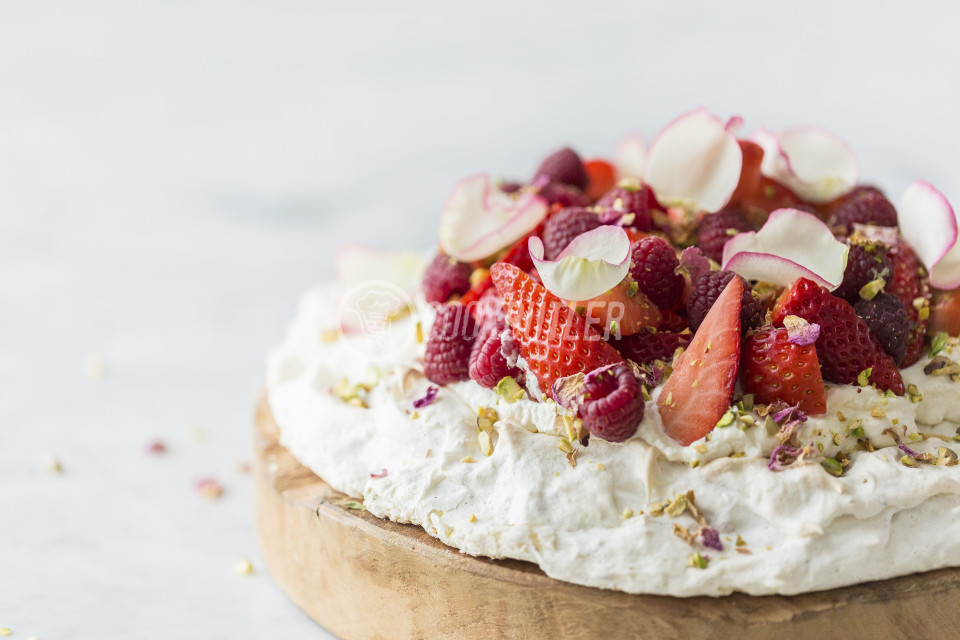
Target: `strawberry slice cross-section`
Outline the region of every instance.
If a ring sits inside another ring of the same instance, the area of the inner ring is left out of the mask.
[[[587,373],[597,368],[624,361],[618,352],[574,310],[516,266],[504,263],[495,263],[490,270],[492,279],[503,300],[507,319],[525,361],[538,380],[541,392],[549,394],[555,380],[579,373]]]
[[[732,278],[702,322],[690,344],[677,360],[673,371],[662,389],[657,404],[665,432],[678,443],[686,446],[703,437],[712,430],[730,408],[739,371],[741,342],[740,319],[744,282],[739,278]]]

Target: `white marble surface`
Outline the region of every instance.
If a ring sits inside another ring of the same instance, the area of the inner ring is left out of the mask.
[[[960,42],[954,34],[960,11],[943,3],[873,4],[868,12],[821,0],[776,10],[773,3],[556,3],[551,9],[498,0],[467,9],[448,2],[281,2],[6,2],[0,5],[0,627],[11,627],[17,638],[330,638],[286,600],[264,570],[253,531],[250,477],[234,470],[249,454],[251,413],[267,350],[277,342],[303,288],[332,277],[331,252],[342,240],[429,247],[440,202],[455,179],[481,169],[524,177],[549,148],[570,142],[589,154],[608,153],[619,135],[635,128],[650,134],[681,110],[704,104],[723,114],[741,112],[750,126],[818,123],[841,132],[860,153],[863,174],[897,194],[912,178],[924,176],[960,202]],[[217,476],[227,489],[221,500],[204,501],[192,489],[196,478]],[[108,370],[102,381],[85,377],[83,362],[89,353],[101,356]],[[256,566],[252,576],[236,576],[231,567],[245,556]],[[148,456],[144,448],[157,437],[169,444],[167,455]],[[44,470],[50,455],[63,461],[60,476]],[[196,425],[208,435],[202,443],[191,436]]]

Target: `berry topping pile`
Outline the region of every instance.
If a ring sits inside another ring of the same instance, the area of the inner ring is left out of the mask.
[[[619,165],[603,158],[585,159],[567,147],[545,157],[528,182],[497,181],[480,175],[461,182],[443,207],[440,250],[425,272],[422,292],[438,313],[425,345],[424,374],[438,385],[470,380],[486,388],[524,388],[530,401],[556,401],[594,437],[617,443],[634,436],[651,401],[666,434],[685,447],[707,435],[749,396],[751,406],[791,407],[805,415],[826,415],[831,386],[854,385],[897,396],[907,393],[901,371],[923,359],[934,336],[960,334],[960,251],[955,214],[943,196],[926,182],[913,183],[898,208],[876,187],[857,184],[857,164],[844,143],[821,129],[796,129],[777,134],[761,129],[749,138],[738,138],[739,118],[723,121],[701,109],[673,121],[639,162]]]

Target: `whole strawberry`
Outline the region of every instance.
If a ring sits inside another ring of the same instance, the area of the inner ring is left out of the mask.
[[[696,332],[717,299],[732,279],[739,278],[743,284],[743,297],[741,311],[741,327],[743,331],[758,326],[762,320],[762,309],[758,300],[754,297],[752,287],[741,277],[731,271],[710,271],[698,278],[693,287],[687,302],[687,318],[691,329]]]
[[[423,289],[427,302],[434,303],[445,303],[454,295],[462,295],[471,289],[470,277],[473,270],[469,264],[458,261],[440,252],[431,262],[426,269],[423,280]]]
[[[460,304],[448,304],[439,309],[427,340],[424,361],[424,375],[433,382],[442,385],[469,379],[469,369],[471,350],[476,337],[476,323],[466,307]]]
[[[496,287],[504,301],[506,317],[523,358],[536,377],[542,392],[549,392],[556,380],[578,373],[586,373],[603,366],[623,362],[622,357],[580,316],[560,299],[515,266],[497,262],[491,267],[490,272]]]
[[[501,379],[508,377],[512,377],[517,380],[522,380],[522,374],[516,366],[509,365],[503,349],[502,335],[507,328],[504,319],[498,317],[486,321],[481,328],[476,340],[473,346],[469,361],[469,377],[485,388],[495,388]]]
[[[730,238],[742,232],[752,231],[753,227],[749,222],[739,207],[730,206],[713,214],[704,216],[697,233],[697,247],[709,258],[719,263],[721,261],[724,246]]]
[[[543,160],[534,175],[535,179],[545,176],[551,181],[558,182],[575,187],[581,191],[585,191],[589,183],[589,177],[580,156],[571,148],[565,147],[553,153]]]
[[[579,414],[583,421],[583,425],[592,435],[610,442],[622,442],[634,435],[643,417],[645,405],[640,384],[630,367],[625,364],[616,364],[588,373],[584,379],[584,384],[579,397]]]
[[[791,342],[787,328],[766,327],[746,339],[743,344],[742,351],[741,378],[744,391],[753,395],[756,403],[768,405],[781,400],[789,405],[799,405],[800,410],[807,414],[822,414],[826,412],[826,394],[816,349],[813,344],[801,345]]]
[[[570,207],[562,209],[547,219],[544,225],[541,237],[544,245],[544,256],[546,260],[554,260],[577,236],[602,226],[600,219],[592,210],[581,207]]]
[[[683,277],[677,273],[679,262],[674,249],[666,240],[656,236],[648,236],[633,244],[631,248],[631,259],[630,274],[641,292],[661,310],[675,310],[681,306],[685,282]]]
[[[857,301],[854,308],[857,314],[869,327],[873,334],[898,366],[901,364],[906,354],[910,337],[910,323],[908,315],[900,298],[895,295],[886,293],[880,293],[871,300],[861,299]]]
[[[900,365],[905,368],[919,361],[923,354],[931,294],[927,273],[914,252],[907,244],[902,241],[888,251],[893,267],[892,280],[887,284],[886,291],[899,297],[903,303],[910,320],[910,336],[905,356]]]
[[[638,364],[650,364],[657,360],[670,362],[678,348],[688,346],[693,334],[686,333],[656,332],[647,330],[615,340],[610,342],[622,356]]]
[[[890,390],[899,395],[903,395],[905,387],[895,362],[885,351],[866,323],[858,317],[853,307],[843,299],[833,296],[828,290],[805,278],[800,278],[781,295],[773,310],[773,323],[781,327],[787,315],[799,316],[810,323],[820,325],[821,333],[816,343],[824,380],[842,384],[858,384],[858,376],[867,369],[871,370],[869,381],[882,390]]]

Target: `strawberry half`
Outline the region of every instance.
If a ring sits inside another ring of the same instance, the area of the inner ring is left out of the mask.
[[[805,278],[800,278],[779,298],[773,310],[773,323],[781,327],[787,315],[799,316],[808,322],[820,325],[821,332],[816,344],[824,379],[840,384],[857,384],[858,374],[869,368],[873,369],[869,380],[880,390],[891,390],[898,395],[903,395],[905,391],[904,383],[895,362],[884,350],[865,322],[858,317],[853,307],[846,301],[832,295],[828,290]]]
[[[594,330],[586,324],[585,320],[559,298],[514,265],[496,262],[490,269],[492,279],[503,300],[507,318],[520,349],[521,354],[537,378],[542,392],[549,393],[556,380],[578,373],[587,373],[602,366],[623,362],[623,357]]]
[[[590,300],[570,303],[570,307],[577,308],[582,307],[590,323],[606,330],[607,334],[627,336],[634,334],[645,328],[657,329],[661,322],[662,316],[658,308],[642,293],[625,280],[609,291]],[[615,322],[616,328],[610,325]]]
[[[740,318],[744,286],[741,278],[733,278],[725,288],[704,319],[689,346],[679,358],[658,399],[658,407],[665,432],[684,447],[701,438],[711,431],[730,408],[740,365],[741,334]]]
[[[952,336],[960,336],[960,288],[952,291],[938,291],[935,296],[934,301],[931,307],[928,329],[931,333],[944,332]]]
[[[596,201],[615,186],[616,182],[616,170],[614,166],[606,160],[598,159],[592,159],[585,162],[584,165],[588,178],[588,185],[586,189],[587,196],[593,201]]]
[[[822,414],[826,412],[826,395],[816,349],[813,344],[802,346],[790,341],[787,328],[765,328],[746,339],[743,346],[742,369],[742,384],[745,392],[753,394],[756,402],[760,404],[771,404],[780,399],[790,405],[799,405],[800,410],[807,414]]]

